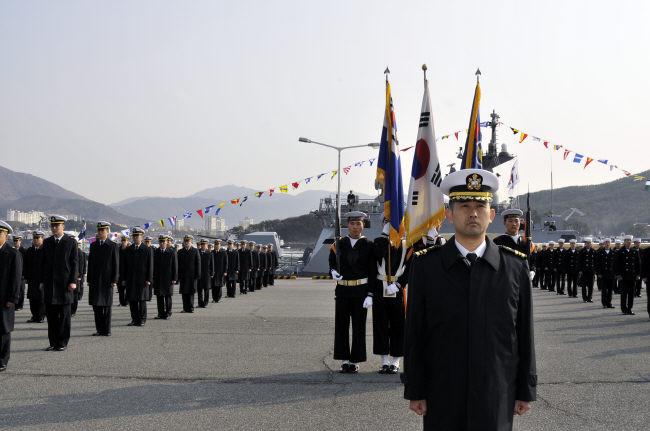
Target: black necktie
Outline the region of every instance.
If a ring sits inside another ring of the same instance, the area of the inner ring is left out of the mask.
[[[103,246],[104,241],[102,239],[100,242],[100,246]]]
[[[58,245],[60,240],[59,238],[55,238],[55,244]]]
[[[478,257],[475,253],[469,253],[466,255],[466,259],[470,262],[470,266],[472,266],[476,261]]]

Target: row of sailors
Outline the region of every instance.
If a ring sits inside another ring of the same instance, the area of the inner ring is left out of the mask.
[[[46,239],[43,231],[34,231],[32,246],[28,249],[21,247],[21,237],[14,236],[14,248],[7,244],[8,236],[14,232],[11,226],[0,220],[0,372],[5,370],[9,359],[11,336],[15,319],[15,311],[23,307],[26,283],[32,317],[28,322],[43,322],[47,316],[49,345],[46,350],[62,351],[66,349],[70,336],[71,319],[83,294],[84,274],[89,286],[88,302],[93,307],[97,336],[111,336],[111,311],[115,289],[119,292],[120,306],[129,305],[132,319],[128,326],[144,326],[147,318],[147,303],[155,295],[157,299],[158,319],[170,319],[172,312],[172,298],[175,284],[183,300],[183,312],[194,313],[194,296],[198,293],[198,307],[206,308],[212,292],[212,302],[219,302],[225,284],[227,297],[235,297],[237,282],[242,295],[273,284],[278,263],[278,256],[271,245],[258,245],[251,241],[240,241],[236,249],[234,241],[228,239],[226,248],[222,248],[222,240],[216,240],[211,250],[206,239],[199,241],[198,248],[193,247],[193,236],[185,235],[182,247],[177,251],[173,246],[173,238],[165,235],[159,237],[159,247],[155,248],[144,241],[144,230],[137,227],[131,230],[132,244],[123,240],[121,246],[109,239],[111,224],[103,221],[97,222],[97,235],[87,255],[82,251],[73,237],[64,233],[65,217],[55,215],[50,217],[51,236]]]
[[[530,254],[530,267],[535,273],[533,280],[533,287],[539,287],[543,290],[554,291],[559,295],[565,295],[565,288],[569,297],[577,298],[577,286],[581,287],[582,298],[584,302],[592,302],[594,279],[601,294],[601,303],[604,308],[614,308],[612,301],[613,293],[621,293],[621,311],[627,315],[635,315],[632,310],[634,297],[641,297],[642,281],[648,279],[648,272],[650,265],[650,248],[641,249],[639,240],[629,235],[622,241],[617,240],[612,247],[612,240],[606,237],[595,249],[592,238],[585,238],[583,247],[578,248],[575,239],[571,239],[567,248],[563,239],[558,240],[557,247],[554,241],[544,244]]]

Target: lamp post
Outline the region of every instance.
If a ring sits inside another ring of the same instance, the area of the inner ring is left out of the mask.
[[[340,216],[340,204],[341,182],[341,152],[346,149],[370,147],[371,148],[378,148],[380,144],[378,143],[369,143],[367,144],[339,147],[315,141],[311,139],[303,137],[299,137],[299,142],[310,143],[330,148],[336,150],[338,159],[337,168],[337,188],[336,201],[335,240],[337,243],[337,266],[338,264],[338,254],[339,250],[338,245],[338,241],[341,235]]]

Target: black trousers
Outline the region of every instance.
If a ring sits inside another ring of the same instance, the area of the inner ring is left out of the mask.
[[[404,306],[402,298],[375,298],[372,315],[373,319],[373,353],[377,355],[390,355],[394,357],[402,357],[404,354],[404,333],[405,319]]]
[[[172,312],[172,294],[168,295],[157,295],[157,302],[158,318],[167,318],[171,316]]]
[[[48,337],[50,346],[56,348],[67,347],[70,338],[71,322],[71,305],[69,304],[56,305],[52,304],[46,304],[46,311],[48,327]]]
[[[256,277],[255,273],[252,273],[248,279],[247,282],[248,291],[250,292],[254,292],[256,289]]]
[[[10,332],[6,334],[0,335],[0,366],[7,366],[10,358],[11,334]]]
[[[597,280],[600,286],[601,292],[601,302],[604,307],[611,307],[611,305],[615,281],[615,278],[611,276],[602,276]]]
[[[593,296],[594,272],[583,272],[582,276],[580,281],[582,286],[582,295],[583,301],[591,301]]]
[[[15,305],[15,310],[19,310],[23,309],[24,305],[25,293],[25,283],[24,279],[23,279],[20,284],[19,300],[18,301]]]
[[[262,285],[263,287],[267,287],[268,286],[268,282],[269,276],[268,271],[264,271],[262,278]]]
[[[635,296],[639,297],[641,296],[642,284],[642,280],[640,279],[635,281]]]
[[[226,289],[227,297],[232,298],[234,298],[236,293],[236,281],[234,280],[228,280]]]
[[[538,270],[533,278],[532,283],[534,288],[540,287],[544,290],[544,271],[542,270]]]
[[[121,306],[125,306],[127,305],[126,292],[126,287],[124,286],[118,286],[119,302],[119,303]]]
[[[147,319],[147,306],[146,301],[129,301],[129,304],[132,322],[137,325],[141,324],[145,324]]]
[[[239,281],[240,293],[244,294],[247,293],[248,289],[248,280],[246,279],[242,279]]]
[[[269,272],[268,279],[268,284],[272,286],[274,285],[275,270],[273,270]]]
[[[213,284],[212,289],[212,300],[215,302],[219,302],[221,299],[223,294],[222,290],[223,290],[221,285],[216,286],[218,285]]]
[[[210,290],[199,287],[197,289],[198,302],[198,306],[203,308],[207,306],[209,302],[209,294]]]
[[[546,271],[546,289],[549,291],[555,291],[555,287],[557,275],[557,272],[553,270],[548,270],[550,271]]]
[[[194,295],[193,293],[191,294],[182,294],[183,307],[183,311],[188,312],[193,312],[194,310]]]
[[[111,333],[111,320],[112,306],[93,306],[94,317],[95,321],[96,331],[101,335],[107,335]]]
[[[568,273],[567,276],[567,292],[570,297],[576,297],[577,295],[577,290],[578,274],[576,273]]]
[[[30,300],[29,303],[30,309],[32,316],[32,320],[39,322],[43,321],[45,317],[45,305],[43,302],[36,300]]]
[[[556,285],[556,289],[558,294],[563,294],[565,290],[566,280],[566,273],[557,272]]]
[[[623,313],[627,313],[632,311],[633,304],[634,300],[634,296],[635,280],[619,280],[619,287],[621,291],[621,309]]]
[[[354,363],[357,363],[366,361],[366,325],[367,309],[363,308],[363,303],[366,297],[356,298],[343,298],[337,297],[335,300],[335,316],[334,359],[341,360],[348,360]],[[352,322],[352,343],[350,347],[350,322]]]

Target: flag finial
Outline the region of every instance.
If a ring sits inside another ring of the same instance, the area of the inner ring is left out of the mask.
[[[426,78],[427,66],[426,64],[423,64],[421,67],[423,71],[424,77],[425,82],[427,78],[427,76]]]
[[[390,74],[390,70],[389,70],[388,66],[387,66],[384,72],[385,76],[386,82],[388,82],[388,75]]]
[[[477,84],[479,81],[479,77],[480,79],[481,72],[479,68],[478,67],[475,73],[477,80]]]

